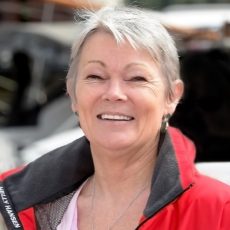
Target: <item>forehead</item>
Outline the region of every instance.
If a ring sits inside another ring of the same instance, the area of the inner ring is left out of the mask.
[[[80,56],[80,62],[83,62],[95,59],[101,60],[102,58],[106,62],[112,62],[116,63],[120,62],[124,63],[133,62],[139,62],[137,61],[148,62],[152,65],[157,65],[156,61],[152,57],[147,50],[139,48],[134,48],[127,39],[123,39],[121,42],[117,42],[111,33],[103,31],[99,31],[101,32],[96,32],[89,36],[85,41],[82,48]]]

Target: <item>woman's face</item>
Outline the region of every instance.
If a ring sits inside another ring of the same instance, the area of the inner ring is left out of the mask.
[[[103,32],[98,32],[88,38],[83,46],[78,67],[78,72],[76,84],[76,101],[73,100],[72,109],[79,114],[80,124],[86,136],[92,145],[101,147],[105,149],[116,150],[133,147],[138,148],[147,144],[155,141],[160,128],[163,115],[170,113],[170,104],[165,97],[165,87],[162,74],[158,66],[147,52],[143,50],[134,50],[128,42],[123,43],[118,45],[114,39],[109,33]]]

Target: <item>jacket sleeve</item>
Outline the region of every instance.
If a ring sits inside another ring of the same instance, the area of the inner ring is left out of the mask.
[[[7,230],[7,228],[4,221],[2,216],[0,212],[0,230]]]
[[[220,230],[228,230],[230,225],[230,220],[229,216],[230,212],[230,201],[228,201],[225,206],[223,212],[221,221]]]

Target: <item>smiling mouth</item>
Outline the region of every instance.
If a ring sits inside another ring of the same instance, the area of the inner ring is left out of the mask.
[[[121,115],[115,114],[117,115],[105,114],[100,114],[96,116],[98,117],[97,118],[101,119],[102,120],[117,121],[129,121],[134,120],[134,117],[129,116],[125,115]]]

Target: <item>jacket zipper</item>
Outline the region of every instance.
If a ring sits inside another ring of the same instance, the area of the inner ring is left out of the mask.
[[[158,210],[154,213],[139,224],[135,229],[135,230],[139,230],[140,228],[141,227],[149,220],[155,215],[158,213],[168,205],[174,201],[180,196],[182,195],[191,188],[193,187],[194,183],[191,183],[188,187],[175,197],[175,198],[168,202]]]

